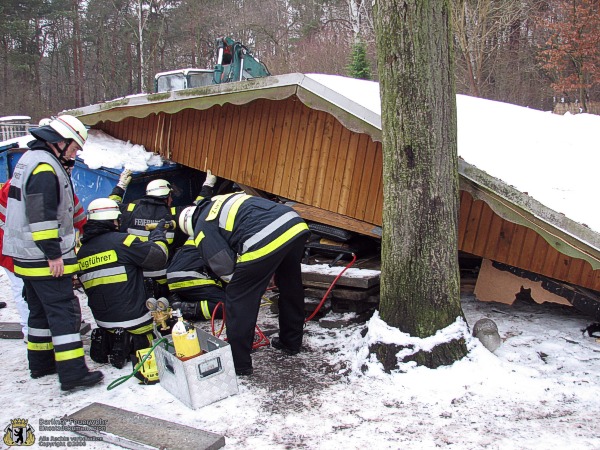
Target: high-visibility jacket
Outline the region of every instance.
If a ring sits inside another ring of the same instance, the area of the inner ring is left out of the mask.
[[[176,207],[169,207],[164,199],[149,197],[144,197],[128,204],[121,204],[120,207],[122,212],[121,219],[120,231],[139,237],[143,241],[147,241],[150,231],[145,229],[146,225],[159,223],[163,218],[167,221],[172,220],[176,220],[178,211]],[[154,278],[164,279],[166,274],[166,267],[159,270],[148,270],[144,271],[144,276]],[[175,230],[171,229],[166,232],[167,243],[172,249],[175,239]]]
[[[166,235],[169,249],[173,250],[180,247],[188,237],[182,231],[178,229],[178,221],[180,213],[188,206],[175,206],[169,207],[166,200],[150,196],[145,196],[130,203],[126,204],[121,203],[125,191],[116,185],[109,197],[118,202],[122,213],[120,231],[138,236],[143,240],[147,240],[150,231],[145,229],[146,225],[158,223],[161,219],[172,220],[176,224],[176,228],[167,230]],[[203,186],[195,202],[199,202],[206,197],[212,195],[212,187],[207,186]],[[164,269],[159,271],[146,271],[144,275],[150,277],[157,279],[164,279],[166,272]]]
[[[157,270],[165,267],[168,257],[167,247],[163,242],[143,241],[136,236],[119,232],[102,221],[89,221],[84,228],[84,233],[78,255],[80,272],[79,278],[88,297],[88,304],[98,325],[105,328],[124,328],[139,334],[150,330],[152,317],[145,305],[146,299],[143,278],[143,270]],[[139,331],[140,326],[147,327]]]
[[[34,141],[30,149],[20,159],[15,168],[9,189],[2,251],[5,255],[14,257],[14,274],[24,278],[43,279],[52,277],[47,261],[62,257],[64,264],[64,275],[70,275],[76,272],[78,267],[74,249],[76,237],[73,223],[74,203],[73,190],[70,177],[63,167],[44,142]]]
[[[141,238],[141,240],[147,240],[150,231],[145,229],[146,225],[158,223],[161,219],[170,220],[175,220],[178,212],[176,207],[169,207],[164,199],[149,197],[144,197],[127,204],[120,204],[122,214],[121,219],[120,231],[135,235]],[[166,234],[168,244],[172,245],[175,235],[174,230],[168,230]]]
[[[199,302],[201,312],[205,319],[210,319],[214,308],[218,302],[225,302],[225,294],[221,282],[213,278],[207,271],[207,267],[192,239],[189,239],[181,248],[177,250],[167,268],[167,282],[170,293],[177,293],[182,300],[190,302]]]
[[[229,281],[237,265],[258,263],[265,257],[283,248],[301,234],[309,234],[308,226],[291,207],[262,198],[239,193],[214,196],[210,201],[200,205],[199,210],[194,215],[194,242],[200,251],[203,258],[215,274],[225,281]]]
[[[8,193],[10,186],[10,179],[0,187],[0,265],[14,273],[14,266],[12,257],[2,254],[2,242],[4,234],[4,230],[3,229],[6,217],[6,209],[8,198]],[[74,204],[75,202],[73,218],[74,222],[74,227],[78,230],[80,234],[83,232],[83,227],[87,221],[86,215],[83,206],[75,194],[74,195]]]

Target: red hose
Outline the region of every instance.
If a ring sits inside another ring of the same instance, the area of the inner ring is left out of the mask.
[[[348,269],[354,264],[357,258],[356,254],[352,253],[353,258],[351,262],[337,275],[324,295],[320,303],[309,317],[305,319],[305,323],[309,322],[318,312],[326,300],[331,291],[338,280],[344,273]]]
[[[225,310],[223,302],[219,302],[214,309],[212,314],[211,321],[211,330],[212,334],[218,338],[221,334],[224,328],[226,320]],[[319,304],[311,314],[308,318],[305,319],[305,323],[309,322],[318,312],[321,308],[336,283],[347,270],[355,263],[357,258],[356,254],[352,253],[352,259],[349,264],[345,266],[343,270],[338,274],[329,287]],[[217,334],[215,331],[214,324],[216,313],[220,307],[223,311],[222,316],[222,322],[221,327]]]
[[[218,302],[213,311],[211,318],[211,330],[212,334],[218,338],[219,338],[225,326],[226,319],[226,315],[224,306],[223,302]],[[220,306],[221,309],[222,307],[222,322],[221,327],[217,334],[216,335],[215,330],[214,323],[216,314]]]

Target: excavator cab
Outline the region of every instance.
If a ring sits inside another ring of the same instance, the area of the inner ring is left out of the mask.
[[[228,37],[221,37],[216,40],[217,62],[213,70],[209,69],[196,69],[190,68],[158,73],[155,77],[154,89],[155,93],[172,91],[199,87],[230,82],[242,81],[271,75],[266,66],[253,56],[249,49],[241,43]]]
[[[213,83],[213,70],[207,69],[182,69],[166,72],[162,72],[155,75],[154,90],[155,93],[162,92],[166,92],[212,85]]]
[[[249,49],[241,43],[233,40],[229,37],[221,37],[216,40],[217,58],[217,64],[215,65],[213,82],[217,84],[236,81],[240,81],[262,77],[271,75],[266,66],[253,56]]]

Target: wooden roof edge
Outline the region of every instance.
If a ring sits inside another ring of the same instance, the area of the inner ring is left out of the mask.
[[[381,239],[382,233],[382,229],[380,226],[324,209],[287,199],[282,199],[286,205],[291,207],[305,220],[313,221],[340,228],[375,238]],[[266,198],[270,198],[270,195],[251,186],[237,183],[243,191],[250,195]]]
[[[505,220],[522,225],[535,231],[560,253],[589,262],[594,270],[600,269],[600,234],[586,226],[570,219],[566,216],[549,208],[528,195],[517,190],[503,181],[493,177],[474,166],[459,158],[460,189],[469,192],[475,199],[483,201],[491,207],[493,211]]]
[[[355,132],[368,134],[375,141],[382,142],[381,115],[370,110],[362,105],[357,103],[340,93],[333,90],[313,79],[309,77],[304,76],[299,84],[298,97],[305,105],[313,109],[321,110],[330,113],[349,129]]]
[[[382,230],[380,226],[337,213],[320,208],[297,202],[291,201],[287,201],[285,204],[292,207],[303,219],[317,222],[351,231],[374,238],[381,239],[382,234]]]
[[[155,113],[173,114],[188,108],[202,110],[227,103],[242,105],[257,99],[281,100],[296,95],[307,107],[329,113],[338,119],[344,126],[353,131],[368,134],[375,141],[381,141],[381,120],[380,115],[349,99],[343,95],[300,73],[293,73],[249,80],[153,94],[138,94],[62,112],[79,117],[85,125],[92,126],[103,121],[118,122],[128,117],[143,118]]]

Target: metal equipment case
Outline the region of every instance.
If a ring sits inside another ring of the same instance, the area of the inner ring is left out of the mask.
[[[154,348],[161,386],[190,408],[197,409],[227,397],[239,393],[231,349],[228,343],[215,337],[204,331],[197,329],[197,335],[203,354],[183,362],[175,356],[171,335],[166,337],[170,345],[166,350],[164,343]]]

